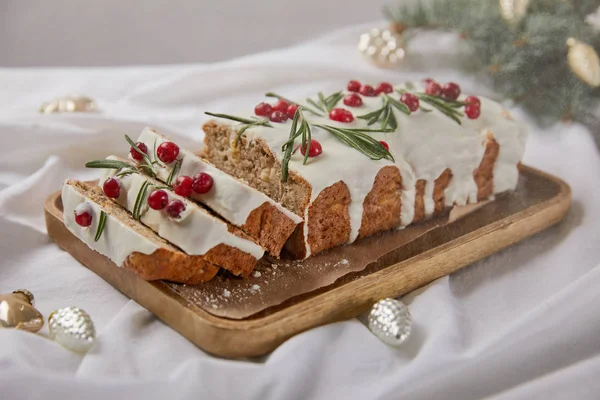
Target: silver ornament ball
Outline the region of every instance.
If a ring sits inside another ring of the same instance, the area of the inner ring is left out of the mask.
[[[76,307],[66,307],[57,310],[50,314],[48,319],[50,336],[57,342],[66,348],[76,352],[83,353],[88,351],[95,341],[95,329],[92,321],[89,315],[84,311]]]
[[[398,346],[405,342],[410,336],[412,324],[412,319],[408,307],[398,300],[388,298],[379,301],[372,306],[368,319],[368,326],[372,333],[385,343],[392,346]]]

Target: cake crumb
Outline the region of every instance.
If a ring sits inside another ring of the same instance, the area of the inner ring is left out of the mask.
[[[262,275],[261,272],[257,271],[256,271],[253,272],[253,277],[256,278],[262,277],[260,276]]]
[[[338,263],[344,265],[348,265],[349,263],[350,262],[346,259],[343,259]]]
[[[216,304],[212,304],[212,308],[215,309],[219,308],[218,307]]]
[[[225,297],[229,297],[231,296],[231,292],[229,290],[225,289],[223,291],[223,296]]]
[[[260,286],[256,284],[255,284],[251,286],[250,290],[253,291],[258,291],[260,290]]]

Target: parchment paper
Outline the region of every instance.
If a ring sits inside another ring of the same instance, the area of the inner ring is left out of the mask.
[[[478,204],[455,208],[447,215],[400,230],[386,232],[356,242],[350,245],[335,248],[303,261],[263,258],[254,272],[248,279],[237,278],[227,273],[221,273],[208,283],[197,285],[188,285],[169,283],[171,288],[193,304],[216,316],[234,319],[244,319],[296,297],[331,285],[341,278],[353,272],[361,271],[387,254],[410,243],[431,230],[453,222],[486,203]]]

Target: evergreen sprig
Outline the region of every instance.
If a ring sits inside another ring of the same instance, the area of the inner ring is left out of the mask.
[[[243,133],[250,128],[258,126],[273,127],[268,120],[264,119],[252,119],[235,116],[227,114],[214,113],[210,112],[205,112],[205,114],[218,118],[232,120],[241,123],[242,125],[238,130],[234,144],[238,145],[241,139]]]
[[[295,140],[299,137],[301,137],[301,141],[300,146],[305,149],[305,153],[303,161],[303,165],[305,165],[308,159],[312,138],[312,133],[310,125],[305,118],[302,112],[303,108],[301,105],[296,111],[292,123],[288,141],[283,144],[282,149],[284,155],[282,161],[282,176],[281,181],[286,183],[289,173],[289,164],[292,154],[296,151]]]
[[[104,211],[101,211],[98,224],[97,229],[94,240],[94,242],[97,242],[100,238],[102,234],[105,227],[107,215]]]
[[[410,115],[410,110],[406,104],[399,102],[386,94],[382,96],[382,107],[372,112],[363,115],[357,116],[357,118],[367,120],[367,125],[370,126],[379,121],[381,124],[381,129],[391,128],[393,130],[397,129],[398,125],[396,117],[393,110],[396,109],[407,115]]]
[[[323,112],[323,113],[328,114],[339,102],[344,96],[344,95],[340,90],[326,97],[322,92],[318,92],[318,99],[319,100],[315,101],[310,98],[307,98],[306,101],[310,104]]]
[[[279,100],[283,100],[287,102],[288,104],[292,104],[297,105],[303,107],[303,109],[309,112],[314,115],[323,117],[323,114],[320,113],[312,109],[311,108],[291,100],[273,92],[269,92],[264,95],[267,97],[277,98]],[[316,108],[319,109],[318,105]]]
[[[408,29],[433,29],[457,32],[470,46],[469,54],[464,54],[465,68],[472,72],[481,72],[486,75],[496,92],[519,103],[542,123],[550,123],[560,119],[572,119],[583,122],[593,122],[598,120],[597,108],[600,104],[600,89],[591,87],[574,75],[568,64],[566,40],[571,37],[589,44],[600,53],[600,36],[585,20],[586,16],[596,11],[600,5],[600,0],[530,0],[527,12],[519,22],[507,22],[502,16],[498,0],[429,0],[425,1],[400,1],[385,8],[384,12],[387,18],[393,22],[392,29],[402,32]]]
[[[378,129],[356,128],[342,128],[326,125],[317,124],[313,126],[326,130],[340,140],[373,160],[387,159],[391,161],[394,161],[392,154],[378,141],[366,133],[389,132],[393,132],[395,129]]]

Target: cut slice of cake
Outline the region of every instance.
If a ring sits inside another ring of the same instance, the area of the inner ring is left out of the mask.
[[[67,180],[62,188],[63,220],[68,230],[94,250],[104,255],[120,267],[130,270],[146,280],[168,280],[181,283],[196,284],[208,281],[214,277],[220,268],[206,261],[202,256],[189,256],[154,233],[154,232],[131,217],[128,212],[105,196],[99,188],[74,180]]]
[[[286,249],[299,259],[386,230],[411,224],[440,213],[453,206],[477,202],[516,187],[520,162],[524,152],[524,134],[499,103],[470,96],[446,97],[409,84],[393,86],[385,85],[386,90],[379,92],[365,90],[364,94],[342,90],[327,97],[319,92],[302,105],[272,93],[267,94],[280,100],[274,105],[259,103],[252,117],[207,113],[220,118],[219,122],[209,121],[203,127],[205,134],[204,157],[223,171],[244,180],[304,219],[286,244]],[[289,116],[282,112],[286,105]]]
[[[264,253],[264,249],[258,245],[246,234],[238,228],[222,220],[201,206],[175,193],[163,183],[137,171],[134,164],[113,155],[106,160],[121,162],[113,168],[103,169],[99,183],[103,188],[105,194],[131,213],[135,219],[140,221],[166,240],[192,256],[202,256],[205,260],[222,267],[236,275],[248,276]]]
[[[302,218],[267,196],[238,179],[220,170],[210,163],[190,151],[181,148],[168,138],[147,127],[139,137],[137,143],[142,145],[158,179],[169,184],[177,185],[177,178],[188,177],[194,180],[193,188],[190,198],[205,205],[230,223],[240,228],[253,238],[273,256],[278,257],[284,245]],[[146,160],[133,151],[131,157],[142,163]]]

